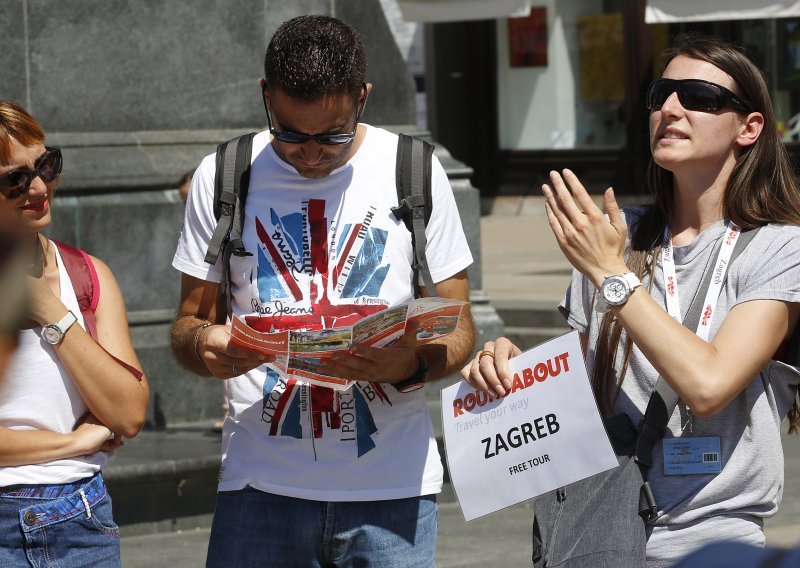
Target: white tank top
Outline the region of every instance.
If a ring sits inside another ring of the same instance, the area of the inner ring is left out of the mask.
[[[48,430],[61,433],[71,432],[80,418],[89,410],[72,379],[55,352],[52,346],[41,338],[42,327],[24,330],[20,334],[19,346],[10,363],[5,377],[0,380],[0,427],[23,430]],[[61,459],[43,463],[12,467],[0,467],[0,487],[21,484],[44,484],[67,483],[91,476],[105,466],[110,460],[110,453],[98,452],[90,455]],[[60,254],[56,248],[56,256],[59,269],[61,302],[76,315],[78,324],[85,327],[72,284],[63,265]]]

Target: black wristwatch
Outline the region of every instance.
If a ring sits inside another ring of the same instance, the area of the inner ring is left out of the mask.
[[[393,384],[396,390],[402,393],[409,393],[421,389],[427,383],[429,375],[429,370],[426,361],[421,355],[417,354],[418,368],[414,375],[407,379]]]

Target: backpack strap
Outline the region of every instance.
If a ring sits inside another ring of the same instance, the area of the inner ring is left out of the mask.
[[[420,139],[401,133],[398,137],[398,146],[396,164],[396,183],[398,199],[398,206],[391,209],[397,221],[402,219],[412,236],[413,261],[412,263],[415,292],[415,297],[420,297],[419,278],[421,274],[428,295],[432,297],[438,295],[429,269],[425,252],[427,243],[425,229],[431,215],[432,205],[431,189],[433,145]]]
[[[640,428],[634,457],[641,469],[644,482],[640,496],[640,514],[647,521],[651,521],[655,518],[658,508],[647,480],[647,470],[652,464],[652,454],[654,446],[665,435],[668,422],[679,401],[679,396],[665,380],[659,376],[646,408]],[[682,323],[686,327],[692,331],[696,330],[701,317],[705,296],[711,282],[714,270],[707,270]],[[728,270],[731,265],[759,231],[760,227],[740,233],[722,279],[727,278]],[[712,259],[721,246],[721,240],[712,252]]]
[[[230,278],[230,259],[232,255],[243,256],[251,255],[244,248],[242,237],[244,221],[244,208],[250,181],[252,142],[255,133],[249,133],[219,145],[216,152],[216,168],[214,190],[214,214],[218,222],[206,252],[205,262],[214,265],[222,252],[223,280],[220,284],[220,311],[231,315]]]
[[[83,319],[86,330],[95,342],[118,363],[138,380],[142,380],[143,374],[140,370],[126,363],[107,351],[99,342],[98,337],[95,312],[99,302],[100,294],[100,285],[96,269],[89,255],[82,250],[75,247],[59,241],[54,241],[60,253],[63,265],[72,284]]]
[[[53,241],[59,250],[64,267],[72,284],[84,322],[86,330],[94,340],[98,341],[95,313],[99,301],[100,289],[97,273],[93,263],[87,253],[75,247],[59,241]]]

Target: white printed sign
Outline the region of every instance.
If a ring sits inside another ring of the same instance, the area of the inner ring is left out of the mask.
[[[571,332],[533,348],[509,361],[514,384],[505,397],[495,397],[477,391],[463,381],[442,390],[442,413],[445,445],[450,476],[465,519],[469,521],[617,466],[618,462],[603,425],[588,379],[577,332]]]

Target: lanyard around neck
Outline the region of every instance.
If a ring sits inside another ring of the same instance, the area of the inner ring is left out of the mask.
[[[713,268],[714,273],[704,300],[702,313],[696,332],[701,339],[708,341],[712,321],[715,314],[716,305],[721,291],[728,264],[741,230],[738,226],[728,221],[725,234]],[[669,229],[666,227],[662,247],[662,261],[667,313],[677,321],[681,323],[680,297],[674,259],[674,252]]]

